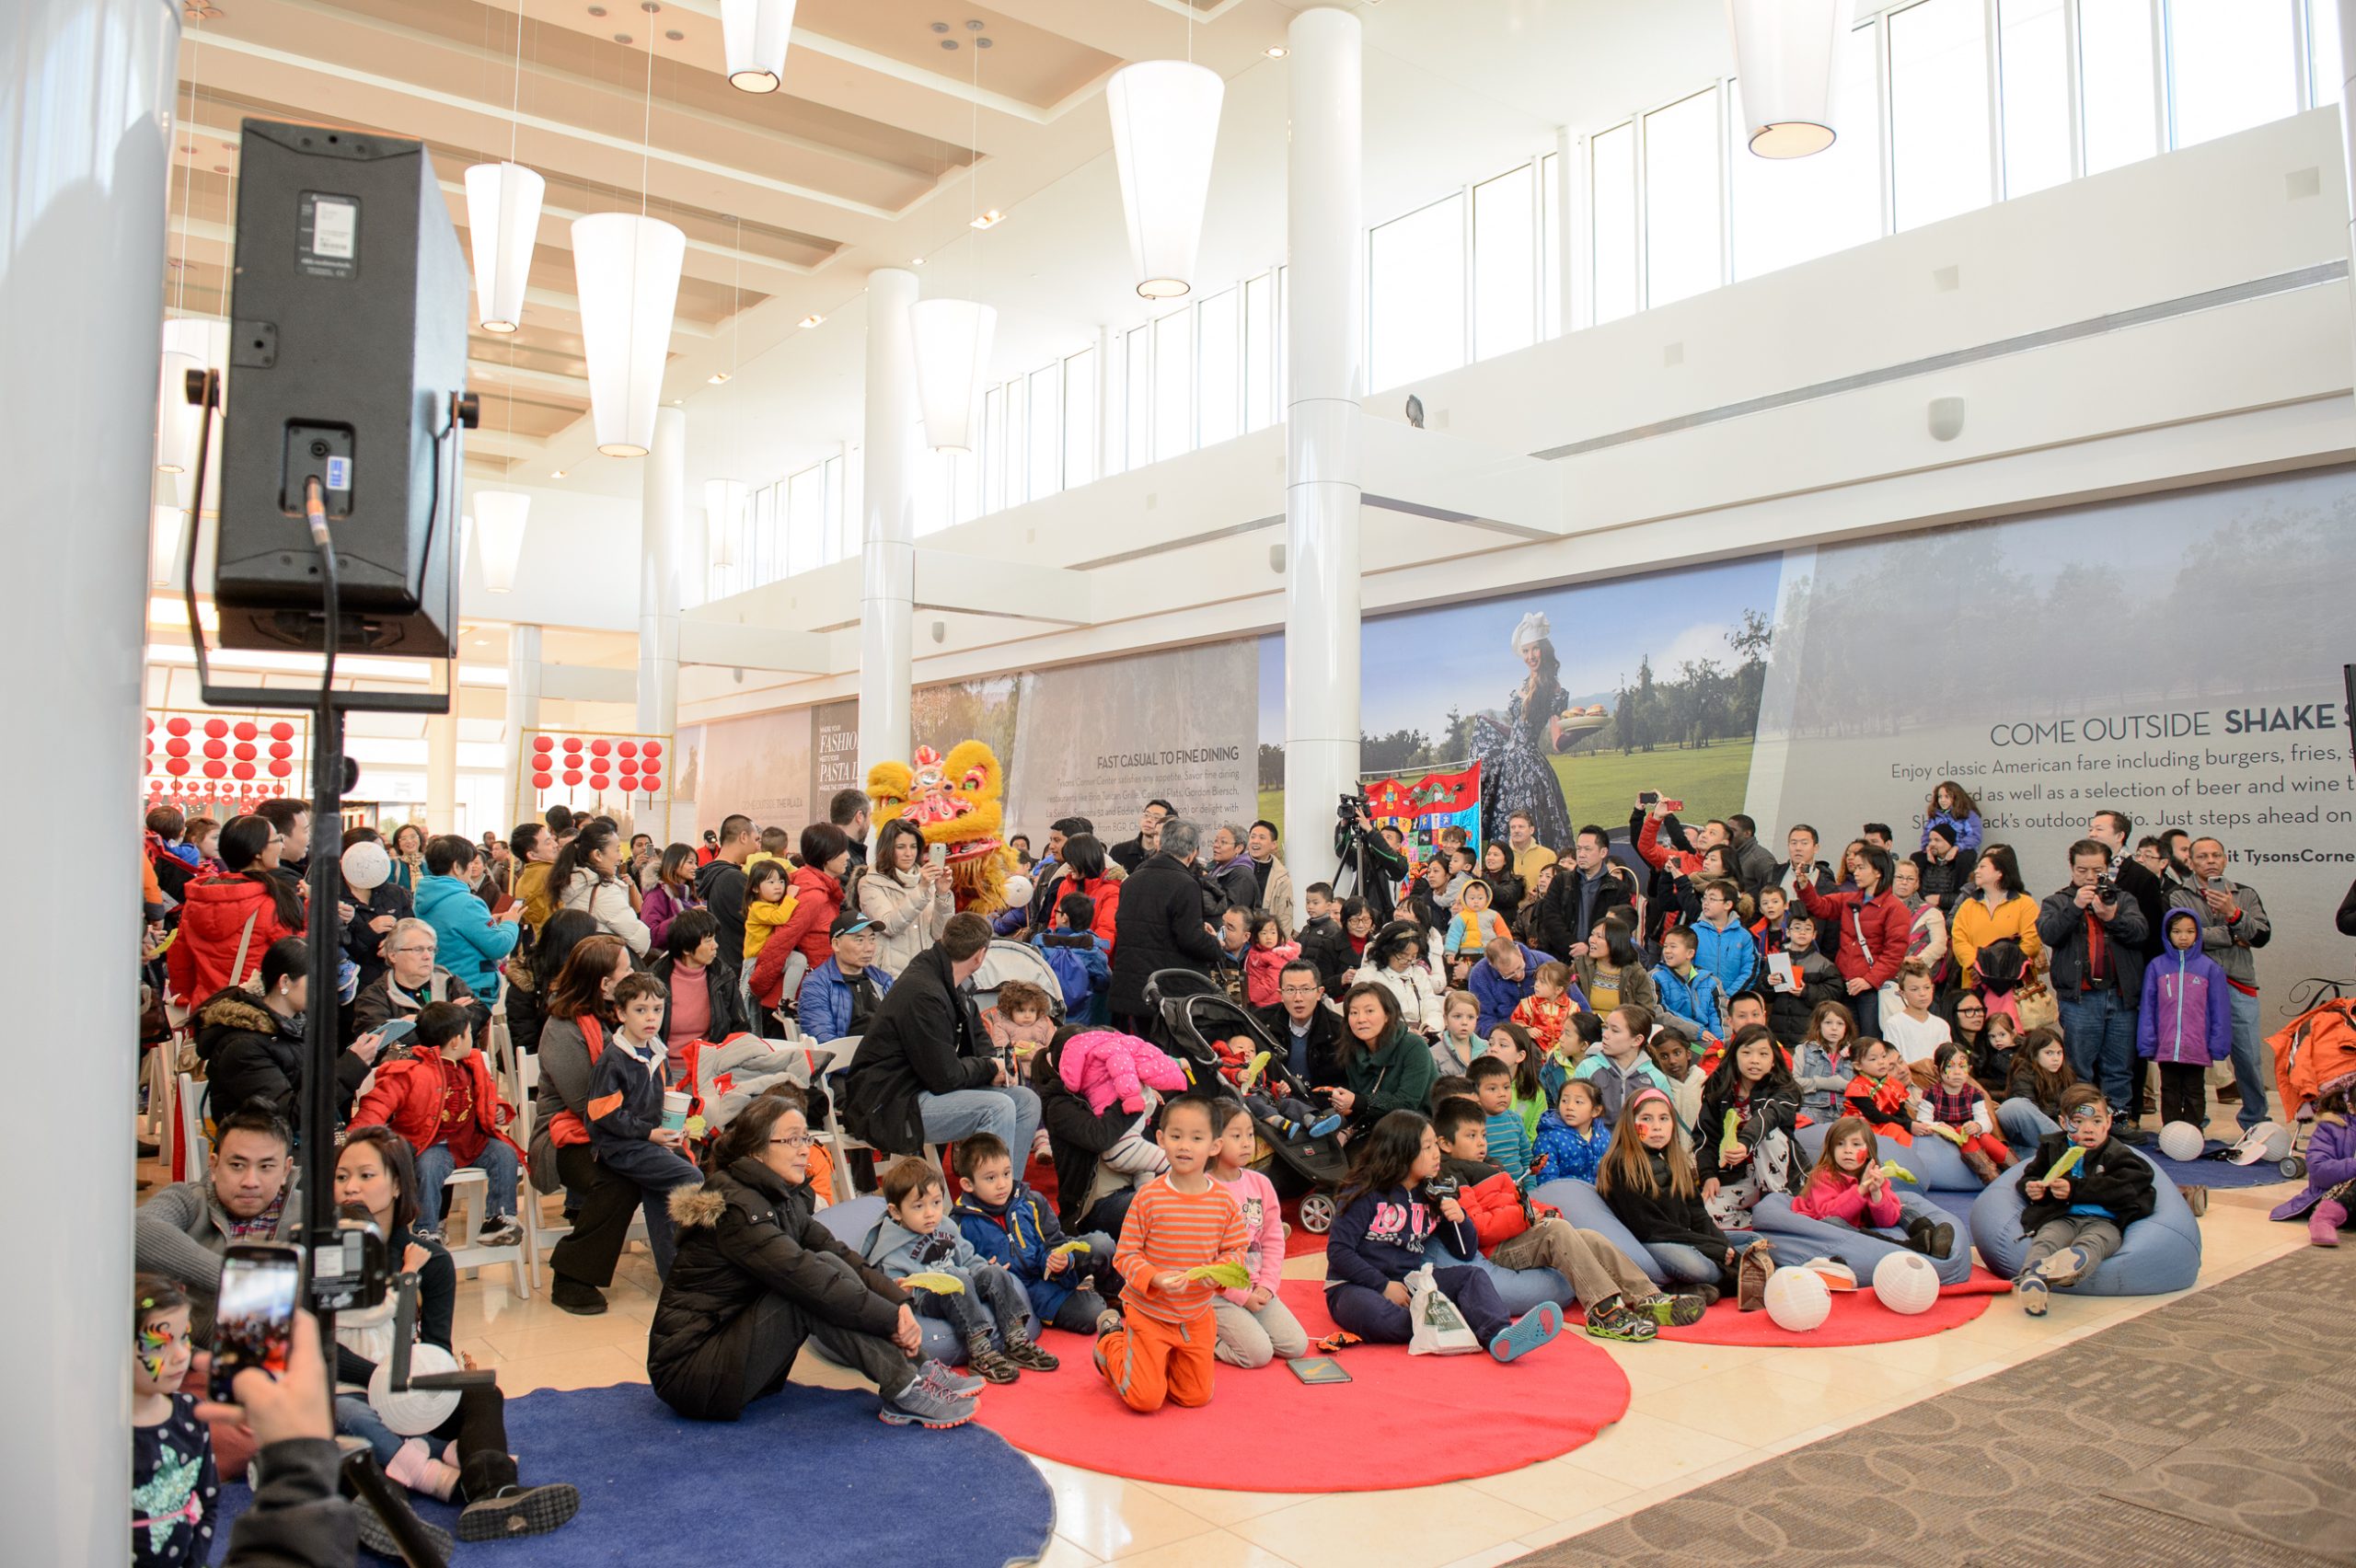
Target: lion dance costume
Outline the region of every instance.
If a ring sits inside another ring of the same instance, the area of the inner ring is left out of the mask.
[[[893,761],[873,765],[866,781],[876,825],[901,817],[917,825],[928,848],[945,845],[957,910],[993,915],[1005,907],[1003,887],[1016,867],[1016,857],[1004,842],[1003,770],[992,749],[984,742],[969,740],[953,746],[945,758],[928,747],[918,748],[912,765]]]

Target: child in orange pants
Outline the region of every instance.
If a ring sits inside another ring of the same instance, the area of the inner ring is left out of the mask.
[[[1218,1117],[1208,1097],[1189,1092],[1174,1098],[1164,1107],[1159,1142],[1171,1168],[1138,1192],[1125,1219],[1113,1266],[1123,1276],[1125,1325],[1100,1337],[1095,1349],[1095,1365],[1125,1403],[1139,1412],[1152,1412],[1169,1401],[1190,1407],[1207,1403],[1213,1391],[1216,1285],[1187,1277],[1187,1271],[1210,1264],[1242,1264],[1249,1240],[1240,1208],[1225,1189],[1211,1181],[1206,1169],[1216,1149]]]

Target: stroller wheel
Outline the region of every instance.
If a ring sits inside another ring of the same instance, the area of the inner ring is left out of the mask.
[[[2278,1169],[2281,1174],[2287,1179],[2300,1179],[2305,1177],[2308,1168],[2304,1157],[2293,1155],[2285,1158],[2279,1162]]]
[[[1336,1216],[1333,1197],[1325,1192],[1313,1192],[1302,1196],[1299,1206],[1299,1217],[1303,1228],[1312,1234],[1323,1235],[1328,1231]]]

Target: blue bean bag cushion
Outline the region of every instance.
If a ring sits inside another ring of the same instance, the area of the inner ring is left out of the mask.
[[[1960,1214],[1980,1193],[1983,1185],[1963,1159],[1960,1150],[1943,1137],[1917,1136],[1909,1147],[1884,1136],[1877,1140],[1883,1159],[1894,1162],[1919,1179],[1912,1182],[1900,1181],[1897,1184],[1928,1196],[1934,1193],[1964,1194],[1962,1205],[1946,1205]],[[1815,1124],[1798,1129],[1797,1139],[1806,1165],[1812,1166],[1819,1155],[1828,1125]]]
[[[2196,1283],[2202,1257],[2200,1226],[2172,1179],[2139,1150],[2130,1150],[2154,1167],[2156,1206],[2153,1215],[2127,1228],[2122,1248],[2069,1289],[2075,1294],[2093,1296],[2142,1296],[2189,1289]],[[1973,1232],[1984,1264],[1992,1272],[2008,1279],[2017,1275],[2029,1246],[2019,1221],[2026,1203],[2019,1189],[2029,1170],[2027,1161],[2010,1168],[1983,1192],[1972,1207]]]
[[[1657,1285],[1667,1285],[1668,1275],[1644,1245],[1635,1239],[1589,1182],[1565,1178],[1542,1183],[1529,1193],[1534,1203],[1553,1205],[1575,1228],[1601,1233]]]
[[[1873,1270],[1888,1254],[1913,1250],[1881,1235],[1796,1214],[1787,1195],[1766,1194],[1753,1211],[1754,1229],[1773,1243],[1778,1266],[1801,1264],[1819,1256],[1836,1259],[1849,1265],[1862,1286],[1869,1283]],[[1954,1212],[1941,1210],[1933,1203],[1934,1218],[1954,1227],[1955,1243],[1946,1256],[1929,1258],[1942,1286],[1959,1285],[1969,1279],[1973,1236],[1968,1225]]]
[[[820,1225],[855,1253],[860,1252],[867,1235],[884,1216],[885,1204],[881,1194],[869,1194],[820,1209],[815,1216]],[[924,1356],[953,1366],[964,1364],[968,1352],[953,1324],[945,1320],[919,1313],[917,1317],[922,1337]],[[814,1340],[808,1348],[824,1357],[823,1348]]]
[[[1489,1277],[1506,1310],[1516,1318],[1547,1301],[1567,1308],[1575,1298],[1569,1281],[1557,1270],[1539,1268],[1518,1270],[1506,1268],[1486,1256],[1477,1256],[1469,1262]],[[1434,1262],[1440,1266],[1461,1262],[1445,1238],[1441,1239]]]

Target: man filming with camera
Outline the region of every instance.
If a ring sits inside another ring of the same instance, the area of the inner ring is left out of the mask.
[[[1356,893],[1364,899],[1378,926],[1391,920],[1395,907],[1395,886],[1411,873],[1408,857],[1373,824],[1364,793],[1342,795],[1338,807],[1334,848],[1341,870],[1356,871]],[[1337,870],[1337,893],[1351,891],[1341,887]]]
[[[2041,901],[2037,931],[2050,959],[2049,981],[2054,990],[2068,1060],[2081,1081],[2099,1086],[2113,1113],[2114,1136],[2133,1143],[2147,1138],[2138,1126],[2142,1098],[2136,1070],[2137,1011],[2143,976],[2146,922],[2138,900],[2122,894],[2112,873],[2109,849],[2098,840],[2085,837],[2071,847],[2071,882]]]

